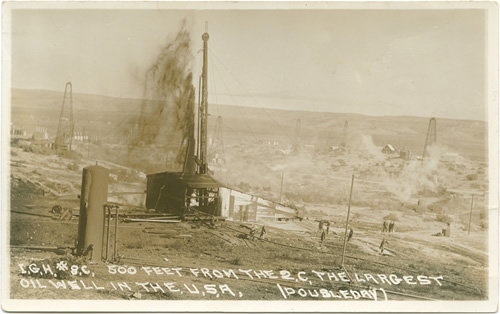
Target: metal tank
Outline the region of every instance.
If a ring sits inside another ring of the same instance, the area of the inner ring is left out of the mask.
[[[80,211],[78,231],[77,255],[83,255],[90,256],[91,260],[96,261],[100,261],[102,257],[103,249],[104,232],[105,224],[105,213],[104,206],[107,202],[108,186],[109,170],[103,167],[96,165],[83,168],[82,184],[80,200]]]

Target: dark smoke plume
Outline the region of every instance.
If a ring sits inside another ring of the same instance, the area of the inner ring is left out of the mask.
[[[135,123],[134,133],[129,144],[129,158],[138,159],[151,164],[150,171],[181,171],[188,148],[189,141],[194,141],[194,111],[195,91],[192,82],[191,64],[192,56],[189,32],[185,28],[184,22],[174,40],[164,47],[151,67],[147,71],[143,102],[141,106],[141,111]],[[138,154],[150,155],[148,159],[144,160],[147,156],[138,156]],[[161,156],[164,163],[157,160]]]

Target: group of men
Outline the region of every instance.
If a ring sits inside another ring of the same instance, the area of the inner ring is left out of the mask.
[[[394,232],[395,222],[393,221],[388,221],[384,220],[383,225],[382,233],[389,232],[387,233],[391,233]],[[379,247],[380,253],[383,254],[384,254],[384,250],[385,246],[388,242],[383,238]]]
[[[331,222],[327,221],[320,220],[319,223],[318,227],[318,231],[321,232],[320,235],[320,247],[324,246],[323,245],[323,243],[326,239],[327,234],[328,235],[330,227],[330,223]],[[349,228],[349,232],[347,236],[347,242],[348,240],[349,242],[353,235],[353,229],[351,228]]]
[[[326,234],[328,234],[329,233],[330,223],[329,221],[325,221],[321,220],[319,221],[318,230],[320,231],[324,230],[326,227]]]
[[[393,221],[387,222],[389,221],[384,220],[383,224],[383,228],[382,232],[384,233],[386,232],[390,232],[388,233],[394,232],[394,230],[395,222]]]
[[[255,235],[257,231],[258,230],[254,227],[252,227],[249,232],[248,237],[248,239],[253,241],[255,239]],[[260,240],[264,240],[265,236],[267,232],[265,228],[265,225],[263,225],[260,232],[259,239]]]

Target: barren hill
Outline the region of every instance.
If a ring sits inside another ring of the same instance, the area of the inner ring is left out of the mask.
[[[223,133],[225,141],[229,143],[278,140],[284,144],[293,144],[297,118],[301,120],[301,140],[303,144],[310,144],[322,149],[338,145],[343,137],[344,122],[348,120],[350,136],[371,136],[375,145],[382,146],[389,143],[395,146],[411,150],[416,154],[422,153],[429,121],[429,117],[391,116],[368,116],[356,114],[334,112],[336,104],[332,104],[332,112],[315,112],[282,110],[225,105],[209,104],[209,133],[213,133],[216,116],[222,116],[224,128]],[[73,105],[76,128],[85,128],[99,134],[105,134],[123,120],[139,114],[141,100],[76,93],[76,86],[73,95]],[[58,118],[63,98],[63,92],[53,91],[12,89],[12,123],[24,126],[28,131],[36,125],[47,126],[53,136],[57,129]],[[474,160],[485,161],[487,154],[487,122],[472,120],[461,120],[437,118],[438,143],[465,157]]]

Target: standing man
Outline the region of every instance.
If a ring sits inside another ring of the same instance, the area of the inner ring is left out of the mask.
[[[255,237],[255,233],[256,231],[255,226],[252,226],[249,232],[248,238],[250,239],[248,240],[254,241]]]
[[[353,235],[353,230],[351,227],[348,235],[347,242],[349,242]]]
[[[320,247],[323,247],[323,243],[326,238],[326,233],[325,229],[322,229],[320,240],[321,241],[320,243]]]
[[[263,224],[260,234],[259,239],[263,240],[265,236],[266,232],[265,226]]]
[[[379,247],[381,255],[382,254],[383,254],[385,242],[385,238],[383,238],[381,243]]]
[[[320,219],[318,227],[318,231],[321,231],[323,228],[323,221],[321,220]]]

